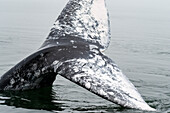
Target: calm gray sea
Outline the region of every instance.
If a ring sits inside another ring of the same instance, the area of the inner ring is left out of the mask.
[[[158,113],[170,113],[170,5],[170,0],[107,0],[108,9],[110,13],[112,37],[110,46],[105,54],[112,58],[119,66],[137,88],[143,97],[149,105],[157,109]],[[38,49],[48,35],[50,28],[68,0],[0,0],[0,76],[21,60]],[[31,91],[17,92],[12,92],[0,93],[0,113],[48,113],[57,112],[61,113],[70,112],[76,113],[83,112],[104,112],[127,113],[144,113],[144,111],[130,109],[126,109],[102,99],[96,95],[92,94],[80,87],[59,76],[58,76],[52,88],[44,88]]]

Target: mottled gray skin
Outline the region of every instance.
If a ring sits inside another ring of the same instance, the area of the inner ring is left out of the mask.
[[[101,50],[105,50],[109,46],[110,40],[110,26],[109,15],[106,8],[105,0],[70,0],[59,16],[55,22],[47,39],[61,39],[59,38],[68,35],[74,37],[83,39],[87,42],[92,43],[95,45],[97,44],[98,48]]]
[[[57,46],[53,46],[40,50],[23,60],[6,73],[1,77],[0,82],[0,90],[22,90],[33,89],[52,85],[58,73],[54,69],[56,65],[54,62],[55,61],[63,62],[63,61],[71,59],[76,58],[83,56],[85,57],[84,53],[87,53],[87,50],[89,53],[89,47],[87,43],[85,44],[84,42],[77,40],[75,44],[73,44],[69,41],[66,41],[65,39],[65,44],[62,44]],[[74,47],[77,46],[77,49]]]
[[[108,47],[110,40],[110,29],[108,15],[107,11],[105,7],[105,0],[70,0],[56,21],[50,32],[48,37],[39,50],[20,62],[1,77],[0,82],[0,90],[25,90],[39,88],[46,86],[51,86],[55,79],[58,74],[75,83],[81,86],[91,92],[103,98],[120,105],[124,107],[139,109],[144,110],[154,111],[142,98],[138,91],[112,60],[103,54],[100,50],[104,50]]]

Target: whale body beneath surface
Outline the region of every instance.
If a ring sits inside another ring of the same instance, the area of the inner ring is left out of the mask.
[[[105,99],[124,107],[150,111],[155,111],[155,109],[151,108],[142,98],[134,86],[122,72],[118,67],[112,60],[102,53],[109,46],[110,40],[110,25],[109,18],[105,3],[105,0],[70,0],[57,19],[54,24],[47,38],[41,47],[34,53],[23,60],[3,75],[0,80],[0,90],[26,90],[39,88],[52,85],[56,77],[56,75],[60,75],[69,80],[81,86],[91,92]]]

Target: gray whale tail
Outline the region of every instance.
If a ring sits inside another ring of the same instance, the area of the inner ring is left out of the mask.
[[[60,75],[73,82],[83,87],[89,91],[105,99],[124,107],[150,111],[155,111],[155,109],[151,108],[142,98],[138,91],[113,61],[102,53],[101,51],[105,50],[109,45],[110,39],[110,25],[109,18],[105,4],[105,0],[70,0],[57,19],[52,28],[47,38],[41,47],[34,53],[23,60],[3,75],[0,80],[0,90],[25,90],[39,88],[52,85],[56,77],[56,75]]]

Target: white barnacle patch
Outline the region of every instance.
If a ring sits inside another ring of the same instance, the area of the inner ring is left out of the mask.
[[[77,62],[86,63],[87,63],[89,62],[85,59],[77,59]]]
[[[98,46],[90,44],[89,46],[90,50],[95,49],[93,48],[98,48]]]
[[[40,75],[40,70],[36,70],[38,71],[35,71],[34,76],[39,77]]]
[[[86,82],[85,85],[86,88],[89,89],[91,88],[91,84],[88,82]]]
[[[73,59],[71,59],[64,61],[65,63],[70,62],[75,62],[76,60],[79,61],[75,58]]]
[[[88,54],[90,55],[88,56],[92,58],[94,56],[92,54]]]
[[[46,69],[46,67],[43,67],[41,70],[43,73]]]
[[[93,75],[96,73],[91,69],[88,69],[87,73],[88,71],[88,74]]]
[[[92,7],[91,11],[94,16],[95,17],[100,20],[105,21],[106,21],[108,17],[107,16],[107,9],[105,7],[105,1],[103,0],[95,0],[95,3],[92,4]],[[99,7],[100,5],[100,9]]]
[[[86,65],[82,67],[82,71],[88,74],[89,75],[94,75],[95,73],[93,69],[90,69],[92,68],[88,65]]]
[[[42,53],[39,55],[42,57],[45,55]]]
[[[119,72],[122,71],[117,67],[115,65],[114,69]]]
[[[23,86],[27,87],[31,85],[30,84],[27,83]]]
[[[57,60],[55,60],[52,65],[54,66],[54,72],[56,72],[57,68],[58,70],[59,64],[60,62]]]
[[[37,68],[37,64],[33,64],[32,69],[32,70],[36,70]]]
[[[112,92],[107,92],[108,94],[114,96],[114,93]]]
[[[16,81],[12,78],[10,81],[10,83],[12,86],[15,82]]]
[[[81,52],[79,53],[83,55],[84,53],[85,52]]]
[[[77,46],[73,46],[73,48],[77,48]]]
[[[88,62],[91,63],[95,64],[97,62],[93,59],[89,59]]]
[[[32,75],[30,72],[26,75],[29,77]]]
[[[121,101],[119,99],[115,97],[114,100],[118,102],[119,101]]]
[[[20,75],[18,74],[15,76],[20,77]]]
[[[90,50],[96,54],[99,54],[99,51],[96,49],[95,49]]]
[[[56,59],[53,63],[53,65],[55,65],[59,63],[58,59],[57,61]]]
[[[60,30],[62,29],[60,25],[59,21],[56,21],[54,24],[53,28]]]
[[[102,89],[101,88],[98,92],[99,94],[104,96],[108,94]]]
[[[74,40],[70,40],[70,41],[73,45],[75,42]]]
[[[78,82],[79,81],[81,77],[86,76],[86,74],[82,73],[81,74],[77,74],[72,77],[72,79],[76,82]]]
[[[59,43],[57,40],[56,44],[58,45]]]
[[[78,66],[74,66],[73,68],[74,72],[78,72],[79,71],[79,67]]]
[[[109,71],[113,70],[113,66],[109,64],[107,64],[106,67]]]
[[[58,49],[58,51],[62,51],[64,49]]]
[[[83,28],[79,26],[77,28],[76,26],[76,31],[80,33],[81,32],[83,31]]]
[[[24,79],[22,77],[21,82],[24,82]]]
[[[98,66],[104,66],[105,65],[105,61],[103,60],[99,60],[98,62]]]

